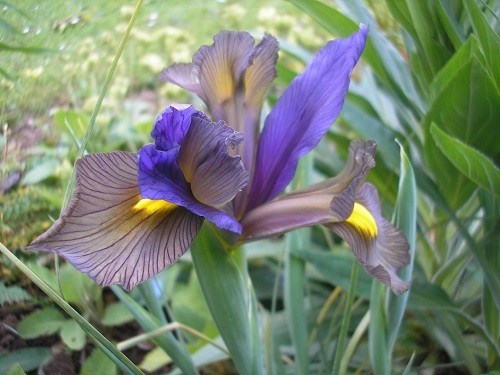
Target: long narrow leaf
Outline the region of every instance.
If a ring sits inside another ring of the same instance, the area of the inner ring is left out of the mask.
[[[229,251],[224,248],[211,227],[206,222],[202,228],[191,248],[191,254],[197,275],[210,312],[240,374],[244,375],[263,374],[264,370],[262,350],[259,335],[259,328],[255,296],[252,285],[247,273],[247,264],[244,252],[241,248]]]
[[[405,269],[401,271],[400,276],[403,280],[407,281],[411,280],[412,273],[415,254],[417,215],[417,198],[416,183],[412,167],[402,145],[400,145],[401,164],[400,169],[400,178],[397,201],[395,209],[395,225],[406,235],[410,248],[410,263]],[[406,307],[410,291],[399,296],[389,293],[387,305],[388,307],[388,351],[392,352],[394,345],[403,317]]]

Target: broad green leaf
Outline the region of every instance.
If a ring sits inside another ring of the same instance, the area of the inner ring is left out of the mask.
[[[43,364],[49,361],[52,357],[51,349],[43,347],[29,347],[31,348],[26,348],[15,350],[6,354],[0,355],[0,374],[6,374],[15,364],[19,364],[25,372],[29,372],[38,368]]]
[[[81,369],[80,375],[118,375],[118,369],[114,362],[108,358],[108,357],[104,352],[99,349],[95,349],[92,353],[84,362]]]
[[[216,237],[212,229],[205,223],[193,244],[191,248],[191,254],[198,278],[213,319],[229,351],[239,373],[243,375],[262,374],[264,370],[262,356],[255,296],[252,285],[247,273],[247,264],[244,252],[240,248],[230,251],[226,250]]]
[[[457,176],[456,168],[430,139],[430,126],[432,122],[440,125],[443,131],[453,137],[457,137],[465,143],[490,156],[500,151],[500,145],[492,134],[496,132],[498,127],[497,118],[500,118],[500,96],[493,83],[477,59],[477,42],[472,35],[436,77],[431,86],[431,103],[425,121],[427,131],[425,147],[426,166],[433,171],[439,180],[439,188],[446,197],[449,204],[455,209],[461,206],[469,198],[477,186],[462,174]]]
[[[15,285],[9,287],[5,286],[3,282],[0,282],[0,307],[6,303],[13,303],[21,301],[29,301],[33,299],[30,294],[20,287]]]
[[[72,110],[58,110],[54,115],[54,123],[63,131],[68,133],[73,138],[80,141],[83,137],[88,126],[88,117],[82,113]]]
[[[143,359],[139,366],[143,370],[149,372],[153,372],[158,370],[168,364],[172,362],[172,360],[160,347],[156,347],[148,352]]]
[[[430,130],[435,142],[441,151],[452,163],[458,170],[480,186],[488,190],[497,196],[500,196],[500,170],[488,157],[463,142],[457,138],[449,136],[436,125],[432,124]]]
[[[62,323],[60,334],[61,338],[66,345],[72,350],[78,351],[83,349],[86,343],[86,338],[85,333],[81,327],[79,326],[77,322],[72,319],[69,319]]]
[[[25,339],[34,338],[47,335],[51,335],[59,331],[66,320],[66,319],[57,309],[49,307],[39,311],[34,312],[22,319],[18,326],[18,331],[20,336]]]
[[[134,317],[123,303],[119,302],[115,302],[106,306],[104,313],[101,323],[106,326],[118,326],[131,321],[135,318]]]
[[[45,160],[40,163],[33,166],[22,178],[20,183],[23,185],[33,185],[38,183],[48,178],[56,176],[61,165],[61,163],[58,159],[50,158]]]
[[[468,11],[469,16],[470,16],[475,34],[477,36],[480,47],[486,59],[487,68],[490,76],[495,82],[497,91],[500,90],[500,37],[497,30],[495,31],[488,21],[475,0],[464,0],[463,2]]]

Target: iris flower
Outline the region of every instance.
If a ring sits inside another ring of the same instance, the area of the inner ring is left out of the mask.
[[[408,244],[403,234],[382,218],[378,196],[374,187],[365,181],[366,174],[374,165],[375,141],[355,141],[350,144],[348,162],[339,176],[290,193],[282,194],[294,175],[299,159],[315,147],[339,115],[349,83],[351,73],[365,45],[367,28],[361,24],[359,31],[347,38],[329,42],[317,54],[304,71],[293,80],[266,118],[260,132],[261,111],[267,90],[276,75],[275,65],[278,57],[278,41],[267,33],[256,46],[252,36],[245,32],[222,31],[215,36],[213,45],[201,47],[193,56],[192,63],[174,64],[161,72],[160,79],[180,86],[199,96],[206,105],[210,117],[188,105],[172,105],[158,116],[151,135],[155,143],[143,146],[138,153],[120,151],[91,154],[76,162],[76,187],[73,197],[56,222],[30,245],[30,249],[60,254],[101,285],[120,284],[127,290],[153,276],[174,262],[188,250],[204,220],[208,220],[236,244],[278,235],[297,228],[320,224],[326,226],[345,240],[367,272],[387,285],[397,294],[407,291],[409,284],[398,277],[397,270],[409,263]]]

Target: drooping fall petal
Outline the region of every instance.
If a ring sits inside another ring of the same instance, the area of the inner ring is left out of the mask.
[[[367,30],[362,24],[358,32],[345,39],[340,39],[330,42],[320,50],[311,63],[302,73],[295,78],[280,98],[267,118],[261,135],[259,139],[255,168],[252,181],[249,203],[249,209],[253,208],[276,197],[286,187],[293,177],[299,158],[314,148],[340,113],[349,84],[350,75],[365,45]]]
[[[175,261],[186,252],[201,227],[202,219],[182,207],[163,201],[152,202],[141,198],[137,182],[137,153],[113,152],[105,154],[93,154],[79,160],[76,165],[77,174],[76,187],[73,197],[58,220],[29,246],[30,250],[54,252],[66,258],[79,270],[86,273],[101,285],[119,284],[128,290],[156,274]]]
[[[378,195],[376,190],[371,184],[364,184],[358,191],[356,195],[356,207],[353,211],[352,216],[345,221],[326,225],[347,242],[360,262],[368,273],[391,288],[394,293],[399,295],[409,289],[411,283],[401,280],[397,274],[397,270],[409,264],[409,246],[403,234],[382,217]]]
[[[376,146],[375,141],[353,141],[350,146],[347,164],[338,176],[282,196],[259,206],[248,212],[242,220],[244,238],[253,240],[280,234],[300,227],[344,221],[351,215],[359,186],[363,183],[367,173],[375,164],[374,157]]]

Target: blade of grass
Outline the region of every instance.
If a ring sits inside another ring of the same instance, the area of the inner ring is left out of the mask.
[[[95,344],[127,374],[144,374],[141,370],[121,352],[94,327],[75,310],[54,290],[45,282],[34,273],[8,249],[0,242],[0,251],[15,265],[34,283],[56,303],[79,324]]]
[[[347,335],[349,327],[351,315],[351,310],[355,294],[356,286],[358,277],[359,263],[354,261],[351,274],[350,282],[343,315],[342,320],[340,331],[335,353],[334,362],[331,374],[334,375],[340,374],[340,369],[342,360],[344,353],[345,342]]]
[[[370,312],[371,318],[369,328],[369,346],[370,360],[372,365],[372,369],[375,375],[389,375],[391,372],[391,365],[387,360],[388,356],[387,341],[387,322],[384,307],[384,302],[386,290],[384,285],[376,280],[373,280],[372,284],[370,300]]]

